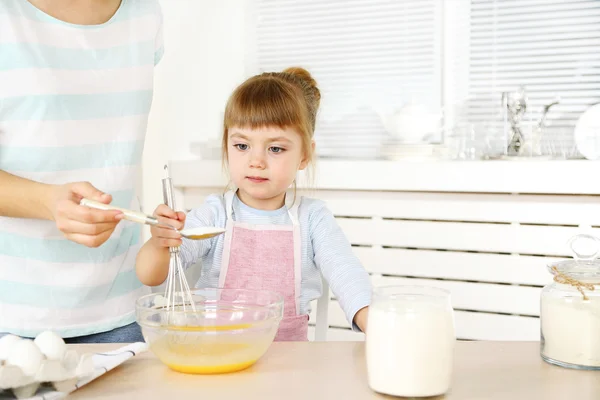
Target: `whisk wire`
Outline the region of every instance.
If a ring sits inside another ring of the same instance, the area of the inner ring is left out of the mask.
[[[178,247],[172,247],[168,250],[170,251],[169,270],[167,275],[166,290],[166,295],[167,317],[168,323],[174,322],[175,312],[179,310],[186,312],[190,309],[196,313],[196,309],[191,291],[187,281],[181,261]],[[164,165],[165,177],[162,181],[163,187],[163,193],[164,203],[172,209],[175,209],[172,182],[168,170],[168,166]],[[180,299],[179,303],[176,301]]]

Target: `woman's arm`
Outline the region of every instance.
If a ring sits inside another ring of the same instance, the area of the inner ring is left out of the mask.
[[[97,247],[104,243],[110,236],[118,223],[122,218],[122,213],[118,211],[107,211],[93,209],[79,205],[80,200],[85,197],[108,204],[112,201],[112,197],[96,188],[89,182],[79,182],[60,185],[53,185],[32,181],[0,170],[0,215],[9,217],[51,220],[55,222],[58,228],[69,240],[91,247]]]

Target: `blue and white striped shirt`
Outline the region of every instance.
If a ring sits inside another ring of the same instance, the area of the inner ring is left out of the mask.
[[[163,54],[161,13],[157,0],[123,0],[115,15],[102,25],[82,26],[60,21],[39,10],[26,0],[1,0],[0,5],[0,169],[31,180],[53,184],[87,181],[113,196],[113,205],[138,209],[137,186],[140,179],[142,153],[153,92],[154,67]],[[51,328],[66,338],[107,331],[135,321],[134,302],[140,296],[150,291],[137,280],[134,267],[136,254],[141,244],[141,226],[122,221],[109,240],[99,248],[88,248],[65,239],[52,221],[0,217],[0,331],[30,336]]]
[[[321,272],[325,277],[351,325],[357,311],[371,303],[371,286],[368,274],[353,252],[350,244],[331,212],[321,200],[303,197],[299,206],[298,215],[301,230],[302,254],[300,313],[310,313],[311,301],[320,297],[322,290]],[[224,241],[224,235],[220,235],[208,240],[197,241],[184,239],[180,249],[183,266],[187,268],[201,260],[202,270],[201,277],[196,284],[196,288],[218,287]],[[210,195],[203,205],[187,213],[185,228],[208,226],[225,228],[227,216],[223,195]],[[241,202],[236,194],[233,200],[233,218],[237,221],[256,225],[265,224],[292,225],[286,206],[272,211],[254,209]]]

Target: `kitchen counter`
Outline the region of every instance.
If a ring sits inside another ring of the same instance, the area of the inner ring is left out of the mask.
[[[508,193],[573,194],[600,195],[600,181],[589,178],[591,172],[598,169],[600,161],[574,160],[530,161],[526,159],[517,161],[430,161],[330,160],[319,159],[316,164],[316,168],[313,180],[302,171],[298,173],[298,187],[302,189],[374,191],[452,192],[481,193]],[[171,177],[176,188],[189,187],[204,187],[223,191],[229,180],[220,161],[200,160],[170,161]]]
[[[68,399],[191,399],[258,399],[308,399],[312,400],[329,399],[378,399],[393,398],[373,393],[367,385],[364,342],[311,342],[301,343],[279,342],[273,344],[266,355],[254,366],[244,371],[232,374],[207,376],[176,373],[168,369],[149,351],[135,357],[73,393]],[[460,400],[526,400],[600,399],[600,372],[580,371],[565,369],[547,364],[539,357],[539,342],[457,342],[453,383],[450,393],[437,399]],[[81,353],[113,350],[121,345],[79,345],[71,346]]]

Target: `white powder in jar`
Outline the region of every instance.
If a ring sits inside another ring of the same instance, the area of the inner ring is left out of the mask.
[[[450,386],[455,338],[453,311],[437,300],[427,301],[423,300],[415,301],[404,299],[391,299],[378,304],[373,304],[369,311],[368,328],[366,339],[366,353],[369,385],[373,391],[396,396],[413,397],[423,397],[439,395],[447,392]]]
[[[577,366],[592,367],[600,367],[600,298],[588,295],[588,299],[584,300],[578,291],[572,297],[556,297],[549,295],[542,295],[541,302],[541,329],[543,340],[542,355],[552,360]],[[597,285],[596,290],[600,289]]]

